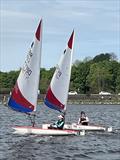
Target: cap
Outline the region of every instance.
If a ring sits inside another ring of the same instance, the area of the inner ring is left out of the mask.
[[[63,115],[59,115],[58,118],[64,118],[64,116]]]

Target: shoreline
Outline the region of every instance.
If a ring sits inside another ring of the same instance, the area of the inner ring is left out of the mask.
[[[68,96],[68,100],[67,102],[70,106],[70,104],[81,105],[111,105],[109,104],[114,105],[120,105],[120,95],[105,95],[103,96],[95,94],[91,95],[87,95],[81,94],[82,95],[78,94],[80,95],[70,95]],[[9,98],[9,94],[0,94],[0,103],[1,101],[3,105],[5,103],[7,102]],[[42,94],[38,96],[38,104],[43,104],[44,99],[45,95],[46,94]]]
[[[107,102],[108,103],[101,103],[103,102],[97,103],[98,102],[94,103],[90,102],[88,103],[82,102],[84,103],[72,102],[67,102],[68,105],[120,105],[120,102],[116,103],[115,101],[115,103],[111,103]],[[42,100],[41,103],[39,100],[38,103],[39,105],[43,104],[42,105],[44,104]]]
[[[73,104],[78,105],[76,104],[80,105],[78,104],[83,105],[111,105],[109,104],[114,105],[120,105],[120,95],[115,95],[117,94],[111,95],[103,95],[105,96],[96,94],[87,95],[83,94],[78,94],[80,95],[70,95],[69,94],[67,103],[69,104]],[[45,95],[40,95],[38,99],[38,105],[41,101],[43,103]]]

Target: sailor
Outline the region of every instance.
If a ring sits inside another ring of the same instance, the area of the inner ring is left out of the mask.
[[[59,115],[58,118],[59,118],[58,121],[57,121],[54,123],[50,125],[51,126],[47,128],[50,129],[63,129],[65,121],[65,119],[64,115]]]
[[[89,120],[84,111],[81,111],[81,113],[80,117],[78,121],[78,124],[84,125],[88,125],[89,121]]]

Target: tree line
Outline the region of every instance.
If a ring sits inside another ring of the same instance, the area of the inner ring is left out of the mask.
[[[82,61],[77,60],[73,63],[72,67],[70,85],[70,91],[76,91],[81,94],[97,94],[101,91],[104,91],[109,92],[115,94],[120,93],[120,62],[117,61],[117,58],[114,53],[102,53],[92,58],[88,57],[86,58]],[[0,92],[3,93],[9,93],[14,86],[18,77],[20,70],[19,71],[1,72],[0,70]],[[39,85],[40,93],[44,94],[46,91],[50,83],[52,77],[55,70],[55,67],[53,67],[48,70],[44,68],[41,68],[40,72],[40,80]]]

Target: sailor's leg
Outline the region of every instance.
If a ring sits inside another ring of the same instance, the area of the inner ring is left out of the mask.
[[[49,129],[57,129],[57,126],[55,124],[51,124],[48,128]]]

